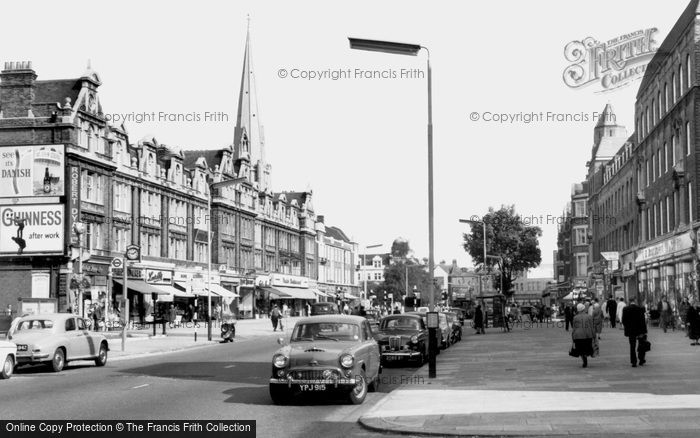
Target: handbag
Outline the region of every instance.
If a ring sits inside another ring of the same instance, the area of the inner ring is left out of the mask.
[[[569,356],[574,357],[578,357],[580,356],[578,351],[576,349],[575,343],[572,342],[572,344],[569,352]]]
[[[651,350],[651,344],[647,339],[646,335],[641,335],[638,339],[639,344],[638,349],[641,352],[647,352]]]

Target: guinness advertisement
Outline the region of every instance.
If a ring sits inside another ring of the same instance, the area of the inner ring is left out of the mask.
[[[0,206],[0,255],[10,255],[62,254],[63,252],[65,226],[64,221],[64,205],[22,205]]]

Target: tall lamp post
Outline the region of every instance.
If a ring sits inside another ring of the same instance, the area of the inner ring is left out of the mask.
[[[76,309],[79,316],[84,317],[83,300],[83,238],[86,228],[85,223],[81,222],[75,222],[73,225],[73,230],[78,237],[78,279],[78,300]]]
[[[376,244],[372,245],[364,246],[365,250],[362,255],[363,264],[363,268],[366,268],[366,253],[368,249],[377,248],[383,246],[380,244]],[[364,279],[363,295],[361,298],[363,299],[367,299],[367,275],[363,275]]]
[[[208,242],[208,269],[207,273],[208,277],[207,284],[207,331],[208,341],[212,341],[211,318],[211,274],[212,252],[212,234],[211,230],[212,208],[212,192],[216,189],[238,184],[239,183],[248,180],[244,177],[221,181],[208,183],[208,194],[207,198],[208,216],[207,224]]]
[[[384,41],[353,38],[349,38],[350,48],[354,49],[403,55],[416,56],[423,48],[427,53],[427,103],[428,121],[427,128],[428,140],[428,219],[429,225],[428,235],[429,245],[429,287],[428,292],[430,313],[435,310],[434,283],[434,211],[433,188],[433,136],[432,113],[432,77],[429,51],[427,47],[415,44],[410,44]],[[434,336],[430,332],[429,341],[429,378],[436,378],[436,351],[437,343]]]

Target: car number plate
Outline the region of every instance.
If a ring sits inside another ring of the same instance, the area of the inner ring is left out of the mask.
[[[18,344],[17,347],[17,351],[26,351],[28,350],[28,346],[23,344]]]
[[[400,360],[401,356],[395,355],[386,355],[385,358],[389,361],[393,361]]]
[[[325,391],[326,389],[326,384],[300,384],[300,390],[303,391],[310,391],[308,392],[317,391]]]

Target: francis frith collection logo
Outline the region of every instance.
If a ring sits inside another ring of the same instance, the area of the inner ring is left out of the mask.
[[[600,42],[591,37],[568,43],[565,47],[564,54],[567,61],[571,63],[563,72],[563,80],[568,87],[576,89],[596,85],[600,88],[595,93],[604,93],[616,90],[642,78],[646,70],[647,65],[657,49],[653,34],[657,33],[657,28],[648,28],[619,36],[604,42]]]

